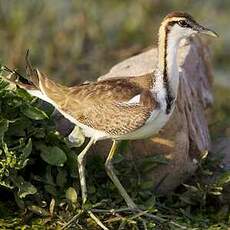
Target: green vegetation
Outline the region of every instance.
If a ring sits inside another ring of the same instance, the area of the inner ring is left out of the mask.
[[[2,229],[60,229],[64,226],[72,228],[85,229],[100,229],[94,221],[81,209],[80,187],[78,183],[76,158],[82,147],[72,147],[68,141],[57,132],[51,116],[53,108],[32,97],[23,90],[11,85],[1,78],[0,83],[1,110],[0,123],[1,150],[0,159],[1,168],[0,173],[1,193],[4,198],[0,203],[0,225]],[[229,206],[226,202],[229,198],[229,189],[225,186],[230,183],[230,173],[219,166],[220,160],[215,157],[202,160],[198,171],[188,183],[180,186],[176,191],[166,196],[156,196],[148,189],[153,186],[150,182],[141,180],[138,175],[139,170],[149,170],[150,162],[155,168],[159,164],[167,164],[166,160],[158,156],[145,159],[132,166],[119,154],[116,158],[114,164],[119,166],[119,176],[128,189],[133,198],[145,212],[133,213],[125,207],[122,199],[115,188],[106,175],[104,170],[103,161],[99,156],[92,157],[89,162],[88,175],[95,175],[94,177],[88,176],[89,203],[85,206],[85,210],[91,209],[105,225],[111,229],[187,229],[226,229],[230,223]],[[8,197],[9,202],[2,202]]]
[[[134,2],[133,0],[120,1],[114,0],[102,0],[98,1],[90,0],[66,1],[58,0],[40,1],[30,0],[2,0],[0,3],[0,26],[1,30],[0,43],[0,50],[2,62],[12,68],[17,68],[23,70],[25,53],[27,49],[31,50],[33,61],[40,70],[47,73],[52,78],[66,84],[71,84],[82,81],[89,80],[95,80],[100,74],[104,74],[111,66],[119,61],[136,53],[147,47],[157,44],[157,34],[160,23],[163,17],[169,12],[173,10],[183,10],[189,12],[199,21],[213,29],[220,35],[219,39],[211,44],[211,49],[215,54],[213,56],[215,69],[229,70],[230,51],[229,41],[230,37],[228,28],[230,7],[230,1],[226,0],[212,0],[208,1],[188,0],[172,0],[168,1],[150,0],[139,0]]]
[[[77,1],[45,0],[36,1],[32,0],[2,0],[0,4],[0,44],[1,62],[12,68],[17,68],[20,72],[24,71],[24,58],[27,48],[31,50],[33,63],[52,78],[65,84],[71,84],[89,80],[95,80],[99,75],[104,73],[115,63],[140,51],[157,42],[157,30],[162,17],[172,10],[184,10],[191,13],[197,19],[220,33],[220,40],[212,44],[214,68],[227,76],[229,69],[229,29],[229,19],[230,1],[225,0],[199,1],[184,1],[180,0],[164,1],[140,0],[142,1],[92,0]],[[71,229],[100,229],[89,215],[81,209],[80,187],[78,181],[76,157],[83,147],[84,139],[79,132],[78,146],[72,146],[67,139],[57,132],[52,116],[54,108],[32,97],[24,91],[8,84],[4,79],[0,77],[0,225],[0,229],[60,229],[65,225]],[[152,186],[151,182],[140,180],[139,168],[147,170],[160,164],[167,164],[164,158],[147,158],[135,165],[131,165],[123,159],[122,154],[116,156],[115,165],[122,182],[134,199],[148,213],[133,213],[128,210],[116,189],[105,174],[103,160],[96,154],[89,159],[87,173],[87,181],[90,199],[85,208],[92,209],[95,215],[110,229],[164,229],[179,229],[184,228],[198,230],[202,229],[217,230],[228,229],[230,225],[229,171],[220,167],[221,156],[218,152],[200,161],[199,169],[192,178],[167,196],[154,195],[149,190]],[[230,137],[230,119],[229,89],[226,84],[226,88],[214,87],[215,97],[214,107],[211,112],[210,129],[213,140],[225,136]]]

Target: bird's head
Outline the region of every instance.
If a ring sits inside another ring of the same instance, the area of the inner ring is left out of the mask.
[[[217,33],[201,25],[194,20],[188,13],[177,11],[173,12],[172,12],[165,17],[161,24],[160,31],[160,33],[164,33],[169,34],[170,32],[171,37],[179,41],[183,38],[189,37],[190,35],[198,33],[203,34],[205,34],[214,37],[218,37]]]

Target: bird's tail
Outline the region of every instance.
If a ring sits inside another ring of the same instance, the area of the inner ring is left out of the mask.
[[[26,68],[27,78],[25,78],[19,74],[12,74],[8,77],[8,81],[12,82],[21,88],[25,89],[27,91],[34,96],[35,96],[52,104],[57,104],[64,99],[68,90],[68,88],[64,86],[62,86],[56,83],[49,79],[37,69],[32,68],[32,66],[29,60],[27,54],[26,59]]]

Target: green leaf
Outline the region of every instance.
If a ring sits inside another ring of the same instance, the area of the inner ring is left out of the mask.
[[[11,185],[10,181],[6,180],[2,180],[4,181],[0,180],[0,185],[7,188],[12,189],[15,187]]]
[[[152,196],[144,202],[144,207],[145,205],[146,209],[153,209],[156,202],[155,198],[156,197]]]
[[[21,197],[21,199],[26,197],[27,195],[31,195],[36,193],[37,191],[36,187],[31,184],[31,183],[24,180],[22,176],[15,176],[17,175],[13,176],[12,175],[11,179],[13,183],[18,189],[17,195],[18,195],[20,199]]]
[[[151,180],[152,181],[143,181],[145,182],[141,183],[140,188],[144,190],[147,190],[153,188],[154,184],[155,183]]]
[[[222,186],[226,184],[230,183],[230,171],[223,173],[218,180],[217,183],[219,186]]]
[[[117,153],[114,158],[113,160],[113,164],[119,164],[120,163],[125,159],[123,155],[119,153]]]
[[[50,185],[55,185],[54,179],[52,173],[52,167],[49,165],[47,165],[46,168],[45,178],[45,182]]]
[[[210,191],[210,194],[214,195],[219,196],[223,193],[219,191]]]
[[[17,92],[16,90],[17,94],[18,95],[24,99],[30,101],[32,101],[33,97],[25,90],[21,88],[17,88]]]
[[[184,184],[182,185],[190,191],[196,193],[194,192],[199,192],[199,189],[196,187],[192,185]]]
[[[91,194],[95,194],[96,193],[96,189],[94,185],[89,185],[88,188],[88,192]]]
[[[4,136],[4,133],[8,130],[9,124],[8,120],[3,119],[1,120],[0,121],[0,140],[2,140]]]
[[[25,159],[31,154],[32,150],[32,142],[30,138],[29,140],[25,147],[23,148],[21,158]]]
[[[21,186],[19,188],[18,195],[20,198],[24,198],[28,195],[31,195],[36,193],[37,191],[36,187],[34,187],[31,183],[24,181],[23,185],[22,183]]]
[[[9,86],[10,85],[8,81],[7,81],[1,77],[0,78],[0,90],[7,89]]]
[[[69,149],[69,152],[68,150],[68,149],[65,151],[67,156],[67,160],[66,164],[71,177],[76,178],[76,175],[78,175],[77,164],[76,153],[73,151]]]
[[[158,154],[156,155],[148,158],[146,159],[151,161],[149,162],[153,162],[161,164],[168,164],[169,162],[169,161],[165,156],[161,154]]]
[[[68,137],[72,147],[79,147],[83,144],[85,140],[85,136],[84,136],[80,127],[76,126],[75,126],[73,130],[70,134],[69,137]]]
[[[25,210],[25,201],[23,199],[19,198],[19,197],[15,191],[14,193],[14,197],[15,201],[19,208],[23,210],[24,208]]]
[[[20,156],[20,160],[18,162],[18,167],[16,168],[20,169],[24,168],[26,166],[29,159],[28,158],[32,151],[32,142],[30,138],[28,142],[26,145],[22,150],[22,154]]]
[[[66,191],[66,195],[65,195],[67,199],[71,201],[72,203],[76,203],[77,202],[77,198],[78,198],[76,190],[72,187],[69,187]]]
[[[67,159],[66,155],[63,150],[56,146],[52,147],[47,146],[43,145],[41,147],[40,145],[41,151],[42,151],[40,155],[42,159],[46,162],[51,165],[58,166],[63,166]]]
[[[146,173],[150,171],[151,171],[156,168],[160,165],[163,164],[168,164],[168,160],[166,159],[164,155],[158,154],[153,156],[147,157],[141,160],[137,163],[139,168],[140,168],[142,172]]]
[[[22,107],[21,112],[26,116],[31,119],[36,120],[42,120],[48,118],[47,114],[43,111],[29,104],[27,105]]]
[[[57,196],[57,191],[55,187],[56,186],[49,185],[45,185],[44,188],[46,191],[47,192],[54,196]]]
[[[50,215],[49,212],[48,213],[45,209],[35,205],[30,205],[32,206],[28,206],[28,209],[34,213],[40,216],[44,216],[42,217],[46,216],[49,216]]]
[[[64,170],[60,168],[59,167],[58,173],[56,179],[56,183],[59,187],[63,188],[64,186],[67,182],[67,174],[66,170]]]
[[[27,133],[26,132],[28,128],[29,132],[32,127],[33,129],[32,122],[29,118],[28,118],[24,116],[22,117],[17,118],[13,121],[10,121],[10,125],[8,130],[7,133],[8,136],[14,136],[14,139],[17,139],[19,137],[25,137]]]

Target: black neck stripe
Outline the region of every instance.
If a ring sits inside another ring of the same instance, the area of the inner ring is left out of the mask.
[[[169,22],[165,28],[165,33],[164,50],[164,63],[163,76],[164,86],[166,90],[166,99],[165,97],[166,103],[166,114],[169,114],[172,108],[173,103],[174,99],[174,96],[173,98],[169,83],[167,64],[167,58],[168,52],[167,54],[168,42],[168,35],[172,26],[177,22],[173,21],[171,22]]]

